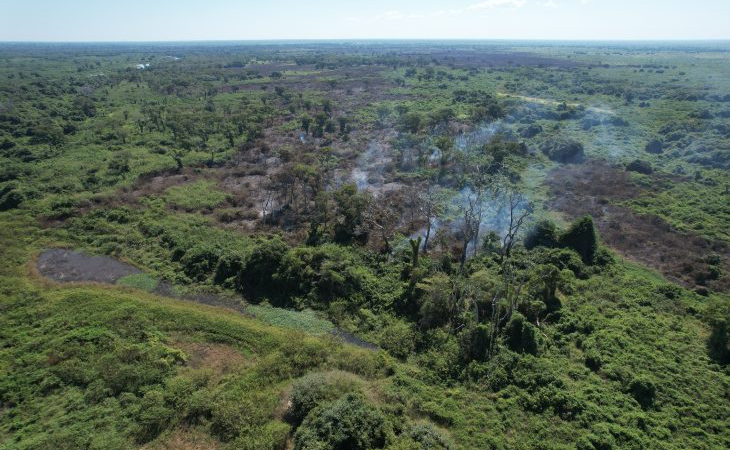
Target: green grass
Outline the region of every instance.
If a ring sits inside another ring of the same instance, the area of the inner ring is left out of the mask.
[[[174,207],[186,210],[192,210],[211,209],[219,205],[228,198],[227,194],[215,188],[214,183],[202,180],[183,185],[170,187],[166,191],[164,197],[167,204]]]
[[[129,287],[146,291],[151,292],[156,288],[158,284],[158,280],[151,276],[145,273],[134,274],[128,275],[117,280],[116,284],[122,286]]]
[[[640,213],[656,215],[663,218],[674,227],[681,230],[694,232],[702,236],[730,242],[730,194],[726,185],[722,184],[714,186],[692,181],[675,182],[666,190],[655,194],[651,194],[627,201],[627,206]]]
[[[313,334],[324,334],[333,330],[334,326],[330,321],[323,319],[312,310],[295,311],[279,308],[261,305],[250,305],[246,307],[246,311],[252,314],[258,319],[266,323],[277,326],[304,331]]]

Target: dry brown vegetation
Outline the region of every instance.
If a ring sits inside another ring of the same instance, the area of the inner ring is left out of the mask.
[[[222,344],[195,342],[188,341],[181,337],[173,343],[173,346],[183,351],[187,356],[186,367],[193,370],[202,369],[210,370],[215,375],[221,376],[235,369],[239,369],[248,363],[241,353],[230,346]]]
[[[640,214],[619,203],[625,200],[638,197],[648,189],[660,189],[673,180],[667,176],[654,176],[651,188],[642,187],[633,182],[630,175],[620,167],[598,161],[592,161],[582,165],[567,165],[554,169],[545,180],[552,198],[547,207],[564,213],[570,220],[588,214],[592,216],[604,242],[628,258],[647,265],[662,273],[666,277],[685,286],[699,289],[708,288],[730,292],[730,278],[726,275],[717,280],[711,280],[707,275],[706,257],[712,254],[723,255],[723,273],[730,273],[730,247],[725,243],[708,239],[676,229],[657,216]]]

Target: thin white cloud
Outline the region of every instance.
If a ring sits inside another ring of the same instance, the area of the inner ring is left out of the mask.
[[[510,8],[514,9],[519,8],[527,4],[527,0],[488,0],[483,2],[471,5],[464,8],[444,10],[438,10],[430,12],[416,13],[406,13],[396,10],[385,11],[369,20],[376,21],[396,21],[430,19],[449,16],[457,16],[474,11],[499,8]],[[557,6],[553,0],[547,0],[543,6]],[[347,20],[354,22],[360,22],[364,19],[356,17],[351,17]]]
[[[473,10],[490,9],[504,7],[515,8],[519,8],[523,6],[527,3],[526,0],[488,0],[483,2],[482,2],[471,5],[466,8],[468,10]]]
[[[553,0],[549,0],[542,2],[540,2],[536,3],[540,6],[548,8],[557,8],[560,6]],[[589,1],[591,0],[587,0]]]
[[[432,17],[453,16],[463,13],[465,11],[462,9],[453,9],[449,10],[439,10],[432,13],[427,16]]]
[[[406,15],[405,15],[399,11],[395,10],[390,10],[392,11],[387,11],[380,15],[376,17],[376,19],[383,20],[398,20],[402,19],[406,17]]]

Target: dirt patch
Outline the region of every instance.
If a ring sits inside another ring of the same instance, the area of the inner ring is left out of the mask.
[[[197,430],[187,429],[177,429],[164,436],[164,437],[147,444],[139,449],[142,450],[216,450],[222,447],[221,443],[210,436]]]
[[[186,365],[192,369],[198,369],[203,368],[212,370],[216,374],[225,374],[244,365],[246,361],[240,352],[227,345],[221,344],[178,341],[173,343],[173,346],[183,351],[188,357]]]
[[[676,229],[659,217],[651,215],[643,215],[616,203],[645,194],[649,191],[663,189],[667,183],[678,181],[666,176],[658,175],[652,179],[656,182],[649,188],[638,187],[622,168],[595,161],[581,166],[567,166],[553,170],[546,179],[551,199],[547,205],[550,209],[562,212],[571,220],[587,214],[592,216],[604,242],[624,256],[655,269],[669,279],[689,288],[707,288],[730,293],[730,276],[724,275],[714,280],[706,256],[716,254],[721,256],[723,273],[730,274],[730,247],[725,243],[708,239]]]
[[[40,274],[55,281],[66,282],[95,282],[109,284],[115,284],[119,279],[129,275],[143,273],[138,268],[108,256],[94,256],[66,249],[51,249],[43,252],[39,255],[37,265]],[[160,282],[152,292],[158,295],[192,301],[205,305],[228,308],[245,314],[245,304],[240,300],[210,293],[202,292],[191,294],[180,294],[173,285],[166,282]]]
[[[106,256],[92,256],[65,249],[52,249],[41,253],[38,259],[38,269],[41,275],[56,281],[70,282],[77,281],[96,282],[114,284],[119,278],[142,272],[137,268]]]
[[[180,174],[176,173],[170,173],[168,174],[149,174],[141,176],[137,179],[132,188],[131,195],[135,198],[157,194],[162,195],[169,187],[185,184],[196,180],[197,176],[194,174],[184,173]],[[192,169],[188,168],[187,171],[192,172]]]

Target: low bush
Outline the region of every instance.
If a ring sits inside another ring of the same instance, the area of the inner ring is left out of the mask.
[[[309,413],[295,434],[295,450],[317,449],[322,450],[364,450],[383,449],[392,438],[393,431],[392,426],[381,411],[366,401],[361,394],[350,393],[345,395],[335,402],[318,406]]]
[[[554,222],[547,220],[541,220],[528,230],[524,240],[524,246],[529,250],[539,246],[550,248],[557,246],[558,242],[558,229]]]
[[[515,312],[506,326],[505,331],[509,348],[514,351],[522,353],[537,354],[538,350],[538,335],[536,327],[527,321],[522,314]]]
[[[561,245],[575,250],[581,257],[584,263],[591,264],[598,248],[598,240],[592,218],[589,216],[584,216],[571,224],[571,226],[561,235],[559,240]]]
[[[355,391],[359,388],[359,384],[353,376],[344,372],[335,372],[321,373],[317,372],[306,375],[294,381],[289,396],[290,405],[287,411],[287,419],[292,422],[297,427],[313,409],[322,404],[333,401],[337,399],[346,393]]]

